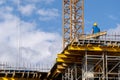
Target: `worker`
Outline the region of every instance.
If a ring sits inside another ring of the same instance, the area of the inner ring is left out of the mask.
[[[92,34],[95,34],[100,32],[100,28],[98,26],[96,22],[93,24],[92,30]],[[96,37],[95,38],[95,39],[99,39],[99,36],[98,36]]]

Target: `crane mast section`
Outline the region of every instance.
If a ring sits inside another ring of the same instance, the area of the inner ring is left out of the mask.
[[[63,30],[63,48],[65,48],[65,46],[71,42],[72,42],[72,40],[78,39],[80,35],[84,34],[84,0],[63,0],[63,26],[62,24]]]

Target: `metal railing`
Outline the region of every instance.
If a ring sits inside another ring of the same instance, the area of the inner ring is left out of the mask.
[[[23,64],[18,66],[18,65],[7,63],[0,63],[0,73],[2,71],[11,70],[24,71],[35,71],[42,72],[46,72],[50,71],[52,65],[51,65],[43,64],[45,65],[41,64],[35,64],[37,65],[33,64],[35,65],[31,64]]]

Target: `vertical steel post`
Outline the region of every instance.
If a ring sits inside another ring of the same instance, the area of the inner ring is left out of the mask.
[[[107,60],[108,62],[107,58],[107,54],[105,57],[106,61],[106,66],[105,64],[106,68],[106,80],[108,80],[108,69],[107,65],[108,67]]]
[[[77,80],[77,66],[78,65],[74,64],[75,74],[75,80]]]
[[[103,62],[103,71],[102,69],[103,76],[103,80],[105,80],[105,56],[104,51],[102,56]]]
[[[87,51],[85,51],[85,79],[87,79],[88,68],[88,64],[87,55]]]

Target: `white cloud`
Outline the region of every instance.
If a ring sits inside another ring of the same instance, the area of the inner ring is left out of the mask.
[[[13,11],[13,8],[10,6],[1,6],[0,9],[0,14],[3,13],[1,14],[8,13],[9,13]]]
[[[110,36],[105,36],[105,39],[111,40],[115,40],[120,41],[120,24],[117,24],[117,27],[116,27],[109,29],[108,28],[107,35],[108,35]]]
[[[120,24],[117,24],[117,27],[113,28],[108,30],[108,34],[120,34]]]
[[[40,4],[44,4],[42,3],[46,4],[50,4],[56,0],[10,0],[12,3],[16,4],[20,4],[26,2],[29,4],[29,3],[32,4],[30,3],[34,4],[39,3]]]
[[[32,23],[23,21],[21,20],[16,16],[11,13],[10,13],[11,9],[8,9],[9,11],[6,13],[5,14],[3,9],[0,13],[1,18],[0,25],[0,58],[0,62],[7,62],[15,64],[18,62],[18,55],[22,65],[22,63],[25,63],[39,64],[43,63],[50,64],[54,61],[55,61],[56,54],[61,50],[61,36],[57,33],[52,33],[46,32],[39,30],[36,29],[36,23]],[[54,16],[56,15],[51,12],[50,11],[50,16]],[[46,15],[48,14],[46,11]],[[39,26],[42,27],[44,26]],[[55,11],[54,9],[53,11]],[[20,55],[19,53],[20,51]]]
[[[22,35],[21,44],[21,45],[23,53],[23,55],[27,55],[28,56],[27,59],[34,63],[42,62],[47,63],[47,59],[49,61],[51,61],[53,56],[56,56],[54,55],[58,53],[56,52],[58,49],[58,52],[61,45],[60,42],[61,39],[59,35],[54,33],[49,33],[37,31],[35,32],[26,33],[23,37]],[[57,48],[53,47],[55,46],[60,46]],[[51,55],[51,58],[48,59],[48,57],[50,57]],[[51,50],[52,49],[54,50]],[[55,60],[55,57],[54,58]]]
[[[44,21],[53,19],[59,16],[59,12],[58,9],[53,9],[55,8],[51,9],[39,9],[37,13],[41,16],[40,17],[39,19]]]
[[[117,20],[117,17],[113,15],[109,15],[108,17],[113,20]]]
[[[0,0],[0,5],[5,3],[5,0]]]
[[[28,2],[36,3],[40,2],[43,3],[47,3],[48,4],[53,2],[54,1],[56,0],[25,0]]]
[[[23,6],[21,5],[19,8],[20,12],[24,15],[28,16],[32,14],[35,9],[36,9],[34,5],[30,4]]]

